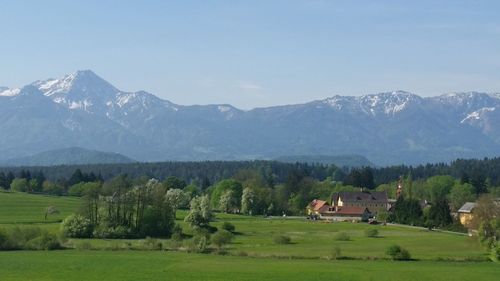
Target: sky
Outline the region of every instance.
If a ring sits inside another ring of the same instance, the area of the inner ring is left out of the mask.
[[[275,105],[300,103],[338,95],[359,95],[398,90],[404,90],[423,96],[431,96],[450,92],[471,91],[500,92],[500,1],[460,0],[444,1],[354,1],[300,0],[154,1],[34,0],[0,1],[0,86],[20,87],[39,79],[56,78],[77,70],[90,69],[123,91],[145,90],[177,104],[230,104],[243,109]]]

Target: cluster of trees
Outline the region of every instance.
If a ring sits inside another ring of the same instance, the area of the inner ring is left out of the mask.
[[[500,235],[500,202],[495,201],[499,194],[498,187],[491,186],[486,179],[479,181],[464,177],[457,179],[450,176],[434,176],[424,180],[420,180],[412,181],[411,177],[405,178],[403,182],[403,194],[396,202],[393,213],[388,216],[388,220],[404,224],[424,226],[431,228],[437,227],[465,231],[465,228],[458,222],[458,218],[453,218],[450,212],[456,212],[465,202],[477,202],[477,206],[474,210],[474,220],[470,226],[474,229],[479,229],[479,234],[481,241],[493,248],[497,247],[497,242]],[[384,190],[394,195],[396,189],[397,181],[389,184],[384,184],[377,187],[378,190]],[[479,190],[476,185],[485,186]]]
[[[154,237],[170,237],[174,229],[175,221],[175,212],[178,207],[186,207],[192,195],[188,190],[179,189],[176,187],[186,187],[183,182],[172,178],[163,182],[153,179],[148,180],[144,179],[132,180],[126,176],[122,175],[105,182],[84,182],[71,186],[70,192],[79,193],[83,198],[84,205],[78,214],[66,218],[63,223],[63,229],[65,234],[70,237],[89,237],[112,238],[143,237],[149,236]]]
[[[294,214],[298,215],[303,214],[308,203],[315,198],[329,198],[333,192],[343,190],[357,190],[351,186],[345,186],[340,183],[332,181],[331,176],[322,182],[309,175],[307,170],[301,170],[299,169],[291,170],[284,182],[276,184],[265,179],[261,174],[254,170],[245,169],[238,172],[233,178],[220,181],[208,188],[205,192],[210,195],[210,204],[213,209],[229,213],[240,213],[252,215],[273,215]]]

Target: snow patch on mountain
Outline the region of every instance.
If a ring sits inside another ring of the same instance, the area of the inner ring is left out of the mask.
[[[419,96],[403,91],[397,91],[393,92],[389,92],[370,95],[365,95],[360,97],[359,100],[361,107],[372,114],[375,115],[382,113],[386,115],[395,115],[403,111],[412,104],[415,103],[420,102],[421,98]]]
[[[17,88],[11,89],[5,87],[1,87],[0,90],[0,96],[4,96],[9,97],[15,96],[19,94],[21,89]]]
[[[339,96],[339,95],[323,100],[323,103],[339,111],[348,110],[353,111],[359,111],[369,115],[375,116],[379,114],[394,115],[404,110],[413,103],[418,103],[422,100],[419,96],[403,91],[390,92],[359,96],[360,97],[348,96]]]
[[[232,108],[228,106],[221,105],[217,106],[217,107],[219,111],[219,112],[223,113],[231,111]]]
[[[482,109],[473,112],[467,115],[460,123],[463,123],[461,124],[475,120],[481,120],[486,113],[491,112],[496,110],[496,108],[494,107],[487,107],[483,108],[480,108]]]

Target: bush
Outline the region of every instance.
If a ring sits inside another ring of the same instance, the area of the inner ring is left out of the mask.
[[[291,242],[291,238],[288,236],[282,235],[278,235],[274,237],[274,240],[273,238],[275,244],[290,244]]]
[[[203,235],[195,235],[194,237],[186,242],[186,246],[189,252],[194,252],[203,253],[207,251],[207,247],[209,239],[207,236]]]
[[[99,225],[93,232],[93,237],[99,238],[118,239],[131,238],[133,237],[132,232],[130,229],[124,226],[115,226]]]
[[[14,243],[11,240],[9,236],[6,232],[1,229],[0,230],[0,250],[12,250],[16,249],[16,247]]]
[[[60,249],[62,248],[61,244],[56,235],[43,231],[40,236],[37,237],[31,240],[26,243],[26,249],[35,250],[53,250]]]
[[[64,235],[68,237],[79,238],[90,238],[92,235],[93,227],[90,221],[86,218],[80,215],[71,215],[65,219],[62,223],[62,230]]]
[[[174,241],[181,241],[183,239],[182,228],[179,224],[176,224],[173,228],[172,233],[173,231],[171,238]]]
[[[15,250],[19,249],[34,250],[51,250],[58,249],[62,248],[61,243],[57,236],[48,232],[37,227],[25,227],[27,228],[14,227],[8,232],[0,230],[0,250]]]
[[[336,234],[334,238],[335,240],[340,241],[350,241],[351,238],[350,237],[347,233],[343,232],[339,232],[341,233]]]
[[[221,228],[225,230],[230,232],[234,232],[235,230],[235,226],[232,224],[228,222],[224,222]]]
[[[221,249],[224,245],[228,244],[232,241],[233,237],[233,234],[230,232],[226,230],[220,230],[214,234],[211,239],[212,244],[213,244],[219,249]]]
[[[162,250],[163,248],[163,244],[159,241],[156,239],[150,237],[146,237],[142,242],[141,244],[141,248],[145,250]]]
[[[331,253],[330,258],[334,260],[339,259],[341,256],[341,248],[338,246],[336,246],[332,249]]]
[[[8,233],[9,239],[12,247],[15,249],[30,249],[27,245],[29,241],[30,241],[42,235],[42,229],[38,227],[13,227]]]
[[[491,254],[491,259],[496,262],[500,262],[500,246],[496,246],[498,247],[493,248]]]
[[[392,260],[410,260],[411,258],[410,254],[407,250],[403,248],[398,245],[392,245],[387,249],[386,254],[390,256]]]
[[[364,233],[366,237],[377,237],[379,233],[377,229],[373,228],[369,228],[365,230]]]

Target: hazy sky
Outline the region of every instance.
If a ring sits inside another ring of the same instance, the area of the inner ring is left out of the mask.
[[[500,1],[372,1],[313,1],[274,0],[251,1],[179,1],[62,1],[0,1],[0,86],[18,87],[39,79],[61,76],[79,69],[91,69],[120,89],[127,91],[145,90],[176,103],[185,104],[229,103],[241,108],[303,102],[339,94],[357,95],[402,89],[425,96],[455,91],[500,91]]]

